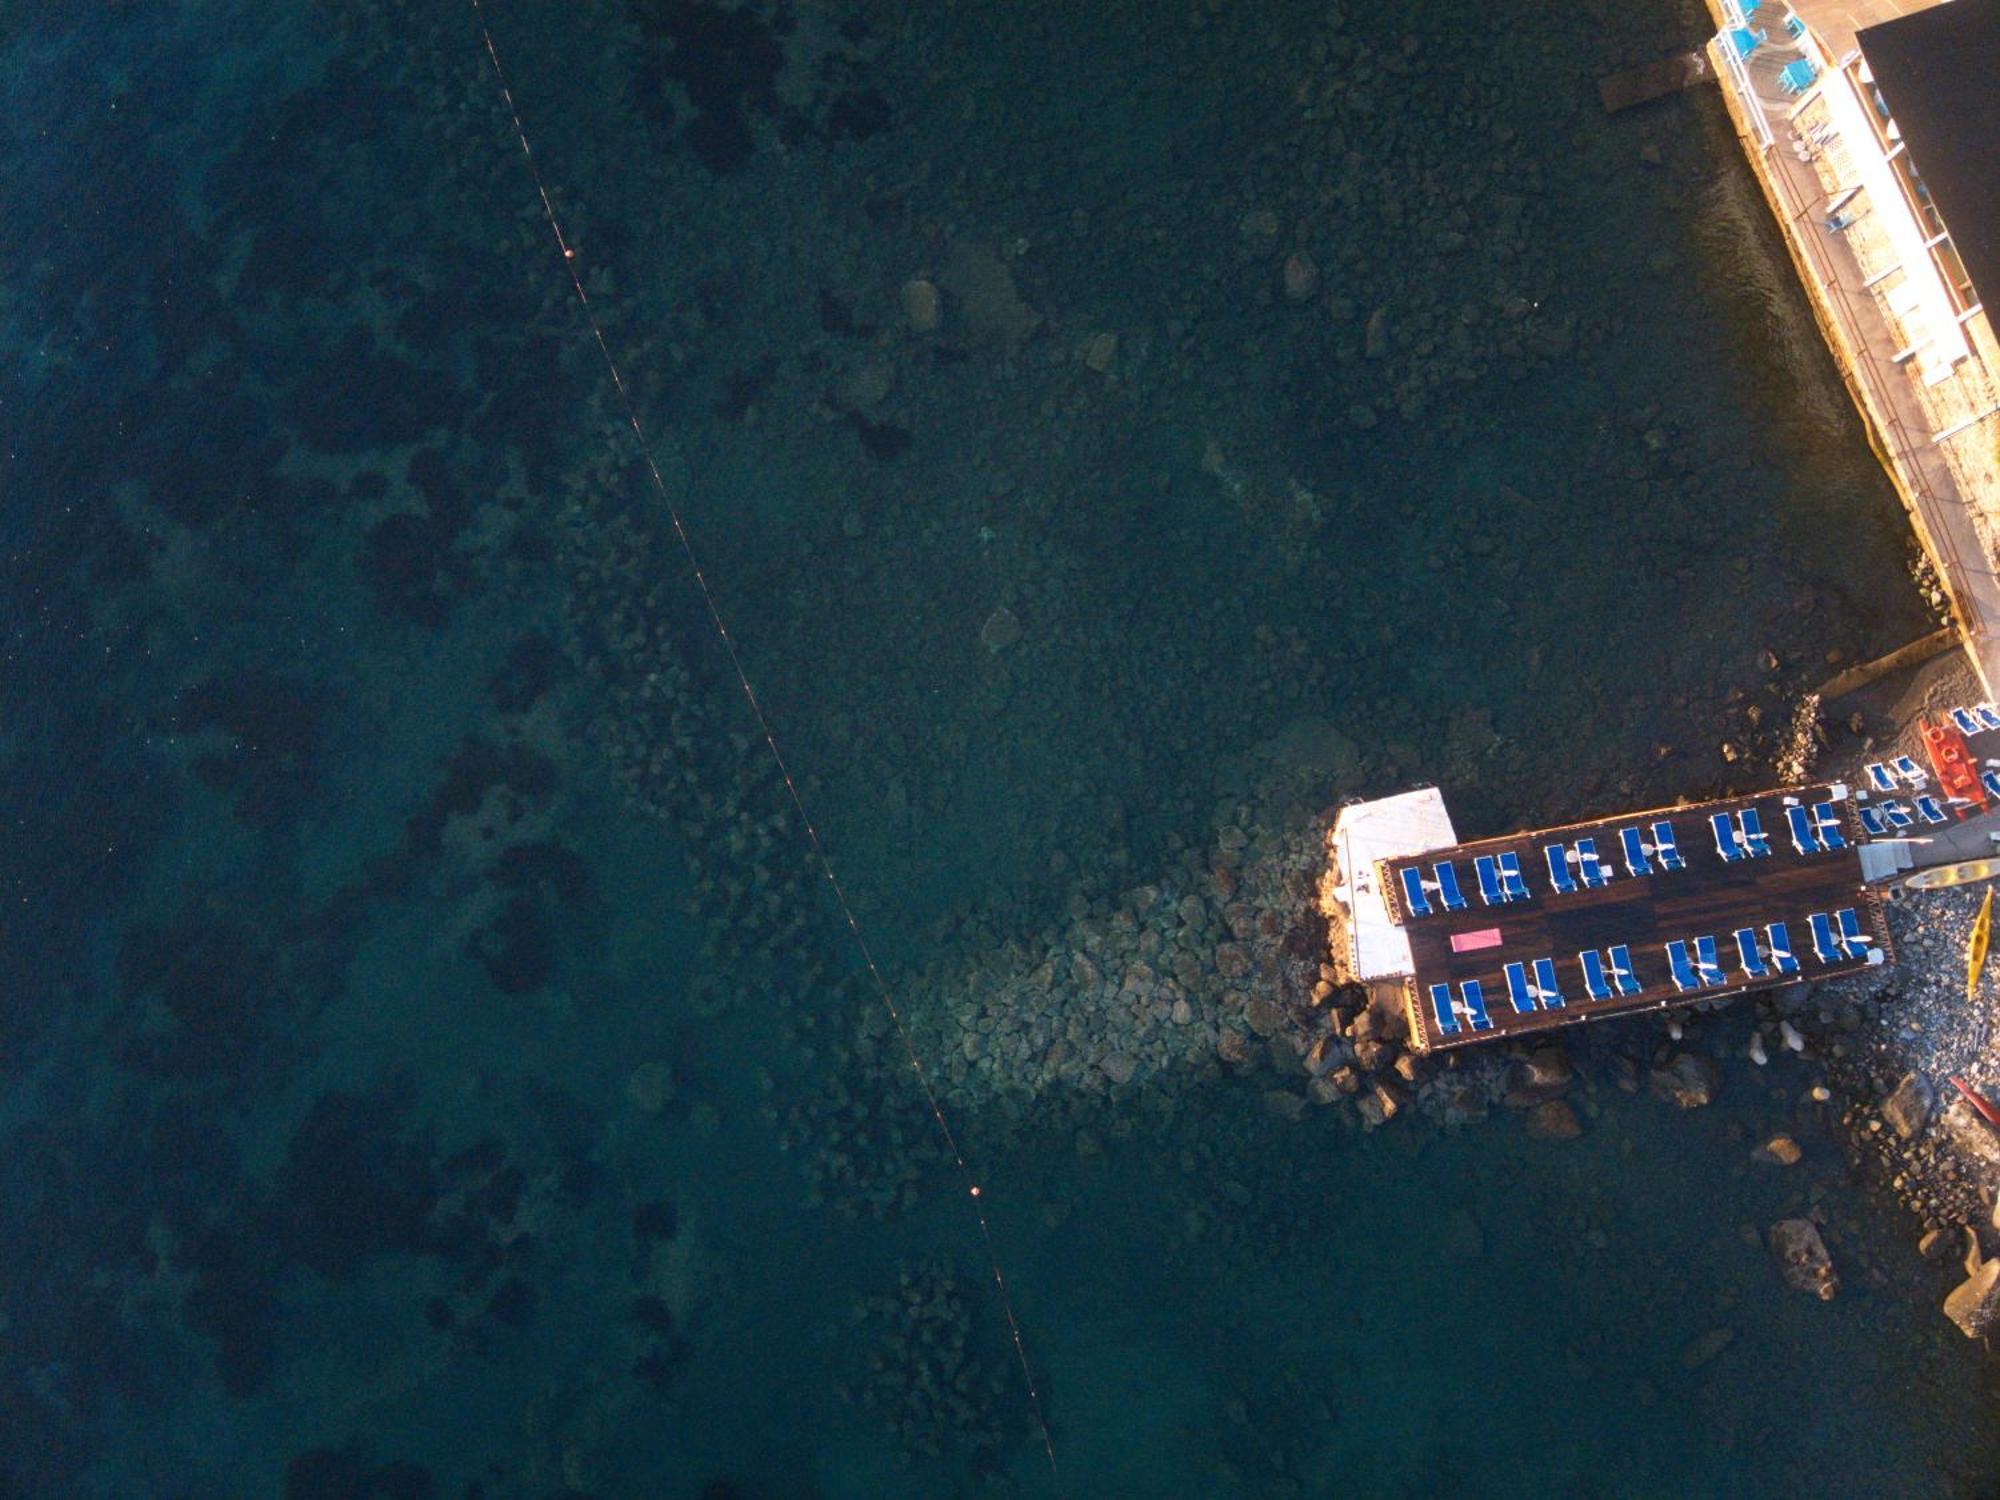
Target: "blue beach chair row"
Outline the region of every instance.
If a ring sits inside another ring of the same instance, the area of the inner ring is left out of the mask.
[[[1829,801],[1808,809],[1796,803],[1789,803],[1785,810],[1794,848],[1802,855],[1842,850],[1848,846],[1841,828],[1839,812],[1836,803]]]
[[[1651,824],[1652,841],[1648,843],[1638,826],[1625,827],[1619,831],[1625,867],[1635,877],[1653,874],[1653,861],[1664,871],[1677,871],[1685,868],[1671,822],[1661,820]]]
[[[1502,967],[1510,1004],[1517,1015],[1565,1008],[1566,1002],[1553,958],[1543,957],[1529,963],[1509,962]],[[1639,995],[1643,987],[1637,975],[1628,946],[1620,943],[1605,950],[1582,950],[1578,955],[1588,999],[1601,1000]],[[1483,985],[1475,979],[1461,982],[1456,1000],[1448,983],[1432,983],[1426,988],[1432,1013],[1441,1035],[1458,1035],[1468,1028],[1474,1032],[1494,1029],[1485,1005]]]
[[[1934,796],[1925,794],[1913,797],[1914,813],[1900,801],[1890,801],[1872,805],[1860,804],[1857,809],[1864,828],[1873,837],[1895,837],[1913,826],[1918,818],[1930,826],[1942,825],[1951,819],[1944,805]],[[2000,798],[2000,775],[1990,771],[1986,773],[1988,792]]]
[[[1961,707],[1950,709],[1950,716],[1960,731],[1968,736],[2000,728],[2000,708],[1989,702],[1967,707]]]
[[[1461,1029],[1461,1017],[1468,1028],[1475,1032],[1494,1029],[1484,1003],[1482,985],[1476,980],[1465,980],[1460,986],[1460,1000],[1455,1004],[1448,983],[1434,983],[1429,986],[1429,998],[1439,1030],[1444,1034],[1458,1034]]]
[[[1752,979],[1796,975],[1799,971],[1799,963],[1791,948],[1787,924],[1773,921],[1764,928],[1765,942],[1760,944],[1756,930],[1750,927],[1738,928],[1733,934],[1737,950],[1739,968],[1746,977]]]
[[[1710,821],[1718,852],[1726,863],[1767,856],[1771,853],[1768,837],[1762,827],[1756,807],[1746,807],[1733,815],[1725,811],[1710,814]]]
[[[1449,912],[1462,911],[1467,905],[1453,865],[1448,861],[1438,861],[1432,867],[1434,879],[1425,881],[1420,866],[1404,866],[1398,872],[1406,914],[1413,918],[1432,915],[1435,909],[1429,897],[1435,896],[1440,907]]]
[[[1684,993],[1701,988],[1721,987],[1727,982],[1722,970],[1716,939],[1712,935],[1694,938],[1692,957],[1688,942],[1680,940],[1669,941],[1665,946],[1670,972],[1678,990]]]
[[[1475,856],[1475,869],[1483,901],[1488,907],[1528,899],[1530,895],[1516,854],[1509,851],[1492,856]]]
[[[1509,993],[1510,1003],[1518,1014],[1530,1014],[1538,1008],[1551,1009],[1564,1008],[1564,1001],[1552,959],[1544,957],[1533,961],[1533,982],[1529,980],[1528,966],[1516,961],[1504,965],[1504,974]]]
[[[1912,756],[1906,754],[1895,757],[1891,762],[1871,762],[1866,765],[1865,770],[1873,790],[1886,793],[1897,791],[1904,783],[1913,788],[1921,788],[1928,783],[1929,775]]]
[[[1821,963],[1830,964],[1846,959],[1850,961],[1870,956],[1872,950],[1869,937],[1860,926],[1857,909],[1850,907],[1834,913],[1812,913],[1809,918],[1815,956]]]
[[[1543,851],[1552,889],[1559,894],[1572,894],[1580,887],[1587,889],[1596,889],[1606,884],[1613,873],[1605,867],[1598,854],[1594,837],[1586,836],[1575,841],[1572,847],[1559,842],[1545,846]]]
[[[1620,944],[1607,949],[1609,961],[1608,971],[1605,961],[1607,955],[1595,950],[1581,950],[1578,955],[1588,997],[1593,1000],[1609,1000],[1615,996],[1635,996],[1642,988],[1634,970],[1628,946]]]

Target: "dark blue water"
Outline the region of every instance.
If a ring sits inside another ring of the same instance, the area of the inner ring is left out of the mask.
[[[1578,1047],[1580,1139],[1536,1140],[1510,1110],[1459,1128],[1411,1115],[1364,1134],[1350,1103],[1300,1107],[1297,1068],[1220,1060],[1222,896],[1177,941],[1187,983],[1117,1011],[1067,957],[1139,944],[1133,890],[1208,898],[1219,859],[1289,923],[1312,899],[1280,878],[1340,799],[1439,780],[1464,834],[1765,776],[1792,693],[1926,628],[1893,499],[1861,440],[1712,98],[1605,121],[1594,79],[1699,34],[1694,8],[958,7],[496,3],[488,11],[528,129],[661,465],[665,497],[643,471],[565,279],[466,4],[380,0],[299,7],[52,6],[0,11],[0,356],[5,928],[0,947],[0,1480],[18,1496],[770,1496],[1056,1492],[965,1194],[751,720],[664,508],[673,502],[980,1184],[1068,1494],[1986,1494],[1999,1467],[1984,1368],[1933,1309],[1942,1290],[1811,1104],[1804,1064],[1742,1062],[1743,1017],[1700,1022],[1689,1041],[1724,1060],[1721,1099],[1691,1115],[1622,1088],[1662,1038],[1637,1022]],[[1844,1283],[1829,1305],[1785,1288],[1759,1234],[1801,1212],[1820,1219]],[[1791,1171],[1752,1165],[1750,1147],[1783,1127],[1807,1150]]]

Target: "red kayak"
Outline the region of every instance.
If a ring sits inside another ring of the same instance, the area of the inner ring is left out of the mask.
[[[1940,786],[1949,799],[1983,810],[1988,800],[1980,779],[1977,762],[1971,755],[1965,735],[1947,723],[1932,725],[1919,720],[1921,734]]]
[[[1995,1132],[2000,1132],[2000,1109],[1979,1092],[1970,1086],[1962,1076],[1952,1075],[1949,1080]]]

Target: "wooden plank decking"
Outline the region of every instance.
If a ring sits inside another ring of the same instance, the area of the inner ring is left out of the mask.
[[[1733,931],[1784,921],[1804,979],[1815,980],[1868,968],[1867,958],[1822,963],[1813,955],[1810,914],[1854,907],[1872,946],[1893,956],[1877,895],[1863,883],[1858,848],[1862,835],[1846,787],[1824,784],[1606,818],[1473,842],[1388,863],[1377,874],[1409,936],[1415,971],[1405,985],[1411,1047],[1426,1052],[1548,1030],[1587,1019],[1656,1009],[1788,982],[1785,977],[1749,978],[1739,966]],[[1419,863],[1427,879],[1436,860],[1453,860],[1467,901],[1464,911],[1412,917],[1400,912],[1400,868]],[[1624,867],[1618,830],[1635,825],[1646,831],[1655,819],[1672,822],[1685,869],[1633,877]],[[1552,889],[1542,849],[1553,841],[1568,844],[1592,834],[1609,881],[1600,887],[1561,895]],[[1601,1002],[1588,999],[1578,952],[1627,945],[1640,991]],[[1795,850],[1785,816],[1787,798],[1810,806],[1834,802],[1848,848],[1802,855]],[[1673,981],[1664,944],[1715,937],[1726,983],[1682,993]],[[1517,1013],[1510,1003],[1504,965],[1553,958],[1564,1006]],[[1755,806],[1772,850],[1766,857],[1724,861],[1716,847],[1709,815]],[[1481,982],[1492,1030],[1473,1031],[1463,1019],[1457,1034],[1442,1033],[1430,1008],[1429,985],[1447,982],[1455,998],[1467,978]],[[1489,906],[1481,898],[1474,860],[1505,851],[1517,854],[1530,898]],[[1498,933],[1492,946],[1455,952],[1452,938],[1482,932]]]
[[[1598,84],[1602,106],[1607,113],[1615,113],[1680,91],[1701,82],[1714,81],[1715,75],[1703,48],[1691,48],[1678,54],[1604,78]]]

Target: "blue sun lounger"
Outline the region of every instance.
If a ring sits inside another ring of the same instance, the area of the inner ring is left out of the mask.
[[[1982,731],[1983,726],[1971,709],[1964,707],[1956,707],[1950,710],[1950,716],[1961,733],[1969,737]]]
[[[1515,1011],[1521,1014],[1529,1014],[1535,1011],[1536,1005],[1533,993],[1528,983],[1525,965],[1519,962],[1510,962],[1504,966],[1504,973],[1510,1001]]]
[[[1429,986],[1429,997],[1439,1031],[1444,1034],[1456,1034],[1461,1030],[1451,997],[1449,984],[1435,983]]]
[[[1718,946],[1714,936],[1700,936],[1695,943],[1697,971],[1703,985],[1719,986],[1725,983],[1725,978],[1719,962]]]
[[[1861,821],[1867,833],[1873,837],[1882,837],[1887,835],[1889,831],[1887,823],[1880,810],[1867,804],[1860,804],[1857,809]]]
[[[1739,836],[1729,813],[1717,812],[1710,815],[1709,819],[1713,831],[1718,853],[1725,862],[1733,862],[1748,857],[1740,844]]]
[[[1606,975],[1602,959],[1597,950],[1580,950],[1578,957],[1583,975],[1586,992],[1589,999],[1599,1001],[1611,999],[1613,992]]]
[[[1565,1003],[1560,988],[1555,967],[1552,958],[1542,957],[1533,961],[1537,997],[1544,1008],[1563,1008]]]
[[[1568,872],[1565,846],[1559,843],[1543,847],[1552,889],[1559,894],[1569,894],[1574,892],[1576,887]]]
[[[1433,866],[1440,900],[1446,911],[1455,912],[1465,910],[1467,903],[1460,887],[1455,868],[1450,861],[1440,861]]]
[[[1483,987],[1477,979],[1466,979],[1460,986],[1462,1004],[1474,1031],[1493,1030],[1493,1023],[1489,1016],[1483,1000]]]
[[[1838,961],[1840,956],[1829,917],[1824,913],[1812,913],[1809,919],[1815,955],[1821,963],[1830,964]]]
[[[1755,806],[1747,806],[1741,810],[1738,816],[1746,852],[1753,859],[1767,856],[1771,853],[1768,836],[1762,826],[1760,816]]]
[[[1841,945],[1850,957],[1858,958],[1867,955],[1870,945],[1869,937],[1860,926],[1856,909],[1851,907],[1840,910],[1836,915]]]
[[[1982,772],[1981,778],[1982,784],[1989,796],[2000,800],[2000,770],[1988,769]]]
[[[1685,864],[1679,852],[1673,827],[1670,822],[1662,820],[1652,823],[1654,852],[1662,868],[1669,871],[1678,871],[1685,868]]]
[[[1991,703],[1982,703],[1974,706],[1973,711],[1980,721],[1983,730],[1993,730],[2000,729],[2000,709]]]
[[[1628,827],[1620,830],[1620,837],[1625,865],[1629,874],[1635,877],[1649,875],[1652,869],[1647,859],[1647,848],[1637,827]]]
[[[1928,824],[1936,825],[1945,823],[1950,820],[1944,809],[1934,796],[1921,794],[1913,798],[1914,805],[1919,816]]]
[[[1399,874],[1406,912],[1412,917],[1431,916],[1432,910],[1424,890],[1419,867],[1405,866],[1400,869]]]
[[[1895,758],[1893,765],[1899,776],[1913,787],[1921,787],[1928,782],[1928,775],[1911,756],[1905,754]]]
[[[1475,857],[1475,869],[1483,902],[1488,906],[1499,906],[1506,899],[1502,893],[1494,860],[1491,856],[1482,855]]]
[[[1767,977],[1770,972],[1761,955],[1754,929],[1746,927],[1736,930],[1733,934],[1738,953],[1740,968],[1747,977],[1755,979]]]
[[[1815,835],[1811,816],[1804,807],[1797,805],[1788,805],[1785,810],[1792,841],[1797,852],[1803,856],[1819,851],[1821,846]]]
[[[1606,884],[1610,877],[1603,867],[1598,855],[1594,837],[1585,837],[1577,840],[1575,846],[1578,864],[1578,876],[1584,886],[1591,889],[1599,888]]]
[[[1620,944],[1610,947],[1609,954],[1613,981],[1621,995],[1633,995],[1639,993],[1642,986],[1636,975],[1628,945]]]
[[[1888,802],[1880,805],[1880,811],[1893,830],[1901,831],[1913,826],[1914,819],[1908,809],[1899,802]]]
[[[1771,963],[1779,975],[1792,975],[1799,973],[1799,963],[1792,949],[1787,924],[1783,922],[1772,922],[1765,927],[1766,935],[1769,941]]]
[[[1528,899],[1530,894],[1525,882],[1518,858],[1511,850],[1497,855],[1496,860],[1505,899],[1509,901]]]
[[[1882,762],[1873,762],[1866,765],[1866,773],[1873,789],[1880,792],[1894,792],[1898,786],[1898,781],[1888,765]]]
[[[1700,988],[1700,981],[1691,962],[1687,944],[1680,940],[1673,940],[1664,945],[1674,982],[1678,990],[1686,992]]]
[[[1822,848],[1830,851],[1846,849],[1847,842],[1841,828],[1840,817],[1835,804],[1831,801],[1814,806],[1813,813],[1815,834]]]

